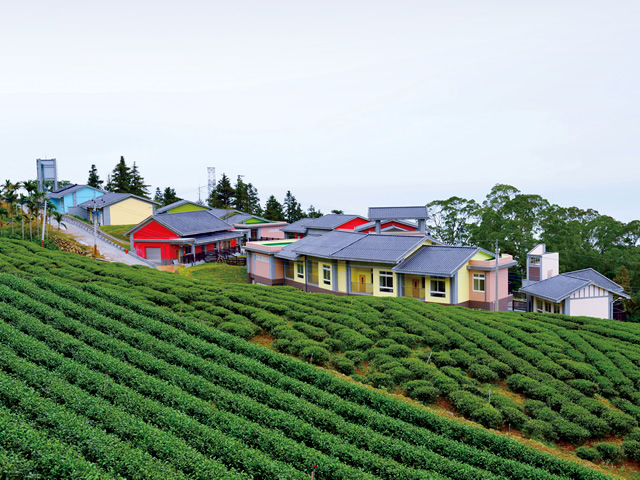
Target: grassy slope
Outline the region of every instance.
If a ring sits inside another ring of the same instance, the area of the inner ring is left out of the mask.
[[[30,246],[0,241],[0,271],[53,278],[32,283],[3,274],[2,300],[14,306],[3,310],[5,343],[16,354],[3,357],[4,380],[17,392],[27,392],[44,411],[54,406],[39,397],[53,395],[93,398],[107,414],[127,417],[139,428],[158,428],[170,432],[163,442],[188,442],[182,448],[209,469],[234,468],[266,479],[282,468],[291,479],[308,470],[306,459],[319,463],[324,478],[356,478],[356,471],[361,478],[388,477],[391,471],[400,478],[421,478],[426,470],[451,477],[491,478],[488,471],[521,479],[523,467],[535,478],[551,478],[549,471],[588,479],[588,472],[539,454],[493,434],[436,417],[421,408],[334,377],[312,367],[222,333],[218,328],[248,336],[269,330],[268,321],[295,324],[285,314],[291,302],[300,310],[321,307],[321,312],[336,314],[363,311],[375,314],[374,300],[356,299],[355,308],[337,297],[304,295],[300,292],[239,285],[233,288],[205,280],[195,283],[189,278],[117,265],[104,265],[51,251],[35,257]],[[239,454],[230,456],[208,451],[198,439],[225,434],[225,442],[242,441],[231,450]],[[182,401],[192,429],[182,434],[174,432],[175,424],[164,424]],[[189,468],[172,456],[161,456],[162,464],[149,463],[145,468],[164,468],[179,472]],[[4,396],[3,402],[13,407],[7,414],[15,422],[34,405],[14,408],[15,398]],[[42,436],[57,436],[57,428],[44,428],[35,417],[26,418]],[[276,315],[251,304],[275,305],[279,298],[286,311]],[[163,385],[152,382],[169,378],[178,390],[163,393]],[[69,451],[99,463],[83,450],[81,440]],[[486,451],[481,457],[457,443],[452,438]],[[54,368],[66,379],[57,384],[46,375]],[[150,446],[138,446],[136,462],[146,461],[144,455]],[[66,363],[55,352],[72,351],[74,360]],[[399,312],[391,307],[388,315],[378,311],[386,324]],[[134,432],[114,429],[121,440],[133,438]],[[141,418],[157,418],[148,426],[138,424]],[[73,371],[93,380],[79,383]],[[200,401],[215,407],[215,419]],[[264,453],[262,467],[250,461]],[[83,290],[61,288],[60,283],[75,285]],[[28,377],[38,364],[40,377]],[[433,461],[434,449],[445,456]],[[20,445],[8,451],[20,456]],[[218,458],[221,462],[207,463],[206,458]],[[138,399],[125,407],[127,398]],[[18,330],[29,333],[21,339]],[[343,356],[338,348],[332,355]],[[191,438],[196,430],[202,436]],[[320,338],[320,331],[309,331]],[[113,376],[103,374],[108,368]]]

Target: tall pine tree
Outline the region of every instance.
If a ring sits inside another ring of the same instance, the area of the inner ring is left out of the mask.
[[[215,189],[213,189],[207,200],[208,205],[213,208],[231,208],[235,192],[228,177],[223,172],[223,174]]]
[[[140,174],[136,164],[134,161],[132,168],[130,172],[130,191],[127,193],[132,193],[139,196],[147,198],[149,197],[148,187],[150,186],[144,183],[144,180]]]
[[[290,191],[287,191],[284,201],[284,210],[285,218],[287,222],[291,223],[306,217],[300,205]]]
[[[126,165],[124,157],[121,156],[120,160],[113,170],[109,178],[108,184],[106,186],[106,191],[117,193],[130,193],[131,177],[131,169]]]
[[[285,220],[282,204],[276,199],[274,195],[271,195],[266,202],[264,213],[264,218],[269,220],[276,221],[281,221]]]
[[[97,169],[95,164],[92,164],[90,169],[88,178],[87,183],[87,185],[96,188],[101,189],[104,182],[104,181],[100,179],[98,174]]]

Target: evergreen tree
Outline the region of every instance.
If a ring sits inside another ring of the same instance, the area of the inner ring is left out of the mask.
[[[323,214],[320,210],[316,210],[314,206],[312,205],[311,205],[308,210],[307,213],[307,217],[312,218],[318,218],[323,216]]]
[[[149,185],[146,185],[143,178],[140,174],[136,164],[134,161],[132,168],[130,172],[130,188],[128,193],[131,193],[143,197],[148,198],[149,194],[148,189]]]
[[[236,185],[234,189],[233,199],[232,204],[234,208],[240,211],[247,213],[252,213],[248,211],[249,194],[248,193],[248,185],[243,182],[242,176],[238,175]]]
[[[344,214],[344,211],[342,210],[334,209],[329,213],[336,214]]]
[[[247,193],[248,197],[247,208],[246,213],[262,216],[262,209],[260,205],[260,200],[258,196],[258,192],[256,188],[250,183],[247,186]]]
[[[306,217],[300,205],[290,191],[287,191],[284,201],[284,210],[285,218],[287,222],[291,223]]]
[[[110,175],[108,184],[106,186],[106,191],[117,193],[130,193],[131,183],[131,169],[126,165],[124,157],[121,156],[120,160]]]
[[[101,189],[104,182],[104,181],[99,178],[96,166],[97,165],[93,164],[92,163],[87,182],[87,185],[96,188]]]
[[[217,184],[215,189],[212,191],[207,200],[208,205],[213,208],[231,208],[235,192],[228,177],[223,173],[222,177]]]
[[[163,203],[163,195],[161,190],[160,187],[157,187],[155,191],[155,192],[153,200],[161,204]]]
[[[166,187],[162,196],[162,206],[165,206],[179,201],[183,199],[178,197],[174,189],[170,187]]]
[[[264,218],[269,220],[276,221],[281,221],[285,220],[282,204],[276,199],[274,195],[271,195],[268,199],[265,206],[264,214]]]

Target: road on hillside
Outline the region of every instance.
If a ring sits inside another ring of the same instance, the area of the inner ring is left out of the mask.
[[[99,253],[103,255],[106,259],[112,262],[118,262],[130,265],[140,265],[149,266],[148,264],[132,256],[127,254],[123,251],[102,240],[98,236],[97,241],[97,246]],[[60,228],[79,242],[85,245],[92,247],[94,246],[94,238],[93,234],[70,223]],[[49,228],[57,229],[57,224],[51,224]]]

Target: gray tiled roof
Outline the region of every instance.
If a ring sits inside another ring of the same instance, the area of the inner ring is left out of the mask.
[[[306,225],[316,219],[308,218],[303,218],[284,227],[280,230],[286,233],[306,233]]]
[[[387,235],[363,234],[351,232],[331,231],[321,236],[313,237],[306,237],[286,247],[276,256],[286,258],[296,257],[300,254],[325,258],[391,263],[396,263],[400,261],[412,250],[425,240],[425,236]]]
[[[314,237],[308,236],[295,241],[295,242],[282,248],[280,252],[275,255],[276,257],[291,260],[295,260],[301,255],[294,250],[295,246],[295,248],[304,246],[307,242],[311,242],[316,240],[320,237]]]
[[[623,291],[623,287],[612,281],[603,275],[591,268],[587,268],[582,270],[567,272],[561,275],[588,280],[594,284],[612,292]]]
[[[156,214],[159,214],[167,212],[172,209],[179,207],[183,205],[190,204],[202,207],[206,209],[209,208],[204,205],[200,205],[196,202],[191,201],[187,200],[180,200],[178,201],[170,204],[160,208],[155,211]]]
[[[313,221],[307,224],[307,228],[322,229],[332,230],[340,226],[357,218],[362,218],[363,220],[367,220],[358,215],[344,214],[328,214],[317,218],[309,219]]]
[[[182,212],[168,215],[166,214],[154,215],[141,224],[133,228],[130,232],[135,230],[152,220],[153,220],[173,231],[180,236],[189,236],[212,233],[231,230],[233,227],[224,221],[215,216],[210,211],[200,210],[201,211]]]
[[[158,204],[155,201],[132,194],[128,193],[118,193],[108,192],[103,195],[79,204],[80,207],[89,208],[101,208],[115,204],[128,198],[135,198],[142,201],[153,204]]]
[[[538,297],[546,299],[555,303],[559,302],[574,292],[583,288],[591,284],[589,280],[577,278],[565,275],[557,275],[555,276],[520,289],[521,292]]]
[[[104,191],[87,185],[72,184],[58,189],[57,191],[47,192],[47,197],[52,199],[56,199],[61,198],[67,195],[83,189],[88,188],[104,193]]]
[[[425,219],[429,218],[427,206],[409,206],[407,207],[370,207],[368,211],[368,216],[370,220],[406,219]]]
[[[424,275],[432,275],[449,276],[455,273],[480,250],[476,247],[464,247],[431,245],[421,247],[421,248],[392,270],[398,273],[410,273]]]
[[[622,287],[591,268],[587,268],[582,270],[567,272],[527,286],[520,289],[521,292],[557,303],[563,300],[574,292],[592,284],[611,292],[626,298],[628,297],[624,292]]]

